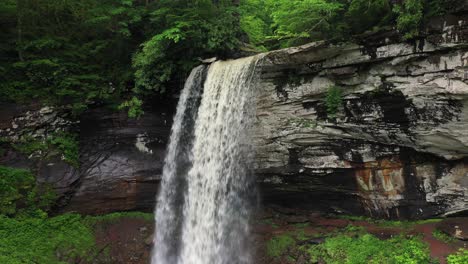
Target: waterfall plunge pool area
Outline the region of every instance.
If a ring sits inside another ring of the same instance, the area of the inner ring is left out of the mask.
[[[254,247],[253,263],[263,264],[312,263],[345,263],[342,259],[348,259],[350,263],[371,263],[372,259],[378,263],[466,263],[466,254],[458,249],[466,247],[466,242],[456,238],[449,231],[456,225],[465,232],[468,218],[433,219],[416,221],[394,221],[378,220],[361,217],[325,215],[316,212],[292,211],[284,208],[266,209],[255,215],[250,238]],[[3,219],[0,223],[0,263],[10,264],[23,263],[115,263],[148,264],[151,256],[154,226],[153,214],[136,212],[124,212],[94,217],[68,214],[41,220],[36,219],[8,220]]]

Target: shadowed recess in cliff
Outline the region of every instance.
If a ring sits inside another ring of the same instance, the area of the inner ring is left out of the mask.
[[[237,60],[215,62],[210,66],[204,81],[204,66],[195,68],[188,79],[180,98],[174,122],[163,173],[163,179],[156,209],[156,231],[152,264],[184,264],[188,263],[203,264],[251,263],[248,239],[250,218],[253,202],[256,196],[252,164],[254,151],[250,134],[255,114],[253,79],[257,57],[249,57]],[[200,103],[198,99],[202,92],[201,85],[204,92]]]

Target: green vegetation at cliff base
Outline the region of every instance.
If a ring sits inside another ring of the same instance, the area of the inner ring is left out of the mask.
[[[0,215],[0,263],[5,264],[30,264],[28,263],[49,264],[84,263],[90,263],[102,253],[102,248],[97,247],[93,229],[96,225],[113,223],[124,218],[136,218],[153,221],[153,215],[151,214],[136,212],[125,212],[123,213],[116,213],[100,216],[82,216],[78,214],[70,213],[48,218],[44,215],[43,217],[19,217],[13,218]]]

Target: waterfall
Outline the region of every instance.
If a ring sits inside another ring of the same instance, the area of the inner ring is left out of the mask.
[[[184,191],[186,187],[186,175],[191,165],[191,159],[190,154],[193,138],[193,129],[198,108],[198,103],[201,92],[201,88],[204,82],[203,77],[205,70],[205,66],[199,66],[192,70],[181,93],[173,123],[163,171],[163,175],[155,212],[156,222],[156,234],[154,238],[154,244],[156,247],[152,255],[152,263],[168,264],[172,264],[176,263],[180,244],[180,236],[182,220],[181,216],[183,207]]]
[[[202,66],[195,68],[187,80],[179,101],[170,139],[156,211],[156,231],[152,264],[251,264],[249,237],[249,224],[253,201],[256,197],[252,169],[253,154],[252,141],[249,137],[255,114],[254,90],[252,83],[257,57],[249,57],[231,61],[218,61],[210,65],[204,81],[205,70]],[[201,103],[198,99],[203,92]]]

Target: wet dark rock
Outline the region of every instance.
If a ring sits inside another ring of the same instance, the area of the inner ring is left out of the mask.
[[[423,218],[444,215],[458,215],[468,212],[468,18],[466,12],[460,12],[432,22],[425,37],[404,43],[395,32],[390,31],[361,36],[352,43],[335,44],[323,41],[267,53],[259,63],[257,117],[254,140],[257,150],[255,168],[260,194],[259,200],[263,206],[288,215],[293,219],[299,210],[338,214],[364,214],[375,217],[394,218]],[[35,169],[39,181],[53,183],[61,198],[57,210],[94,214],[132,210],[152,210],[160,180],[166,146],[176,102],[154,102],[140,120],[128,119],[124,112],[115,112],[101,108],[92,109],[77,120],[61,109],[38,106],[0,105],[0,137],[18,138],[24,135],[43,137],[58,130],[78,132],[80,142],[80,168],[73,168],[57,157],[46,163],[38,164],[26,156],[6,147],[0,154],[0,164],[10,166]],[[326,95],[331,86],[339,87],[343,96],[336,115],[327,112]]]
[[[257,148],[256,170],[263,202],[269,206],[275,205],[289,208],[318,210],[331,213],[364,214],[375,217],[394,218],[422,218],[440,215],[452,215],[468,209],[468,73],[468,18],[464,12],[446,17],[445,23],[433,23],[429,34],[425,38],[403,43],[393,31],[363,36],[354,43],[332,44],[323,41],[267,53],[259,65],[262,73],[258,86],[257,124],[255,137]],[[342,96],[335,119],[327,113],[326,96],[331,86],[340,87]]]
[[[80,164],[80,182],[68,204],[61,210],[68,211],[78,211],[83,213],[96,214],[118,211],[139,210],[151,211],[154,207],[156,195],[162,171],[166,146],[172,120],[171,107],[156,109],[147,109],[143,117],[137,120],[128,118],[124,112],[113,112],[101,109],[92,110],[82,117],[80,124]]]
[[[447,234],[457,239],[465,241],[468,241],[468,222],[466,218],[449,218],[437,224],[437,229],[438,229]]]

